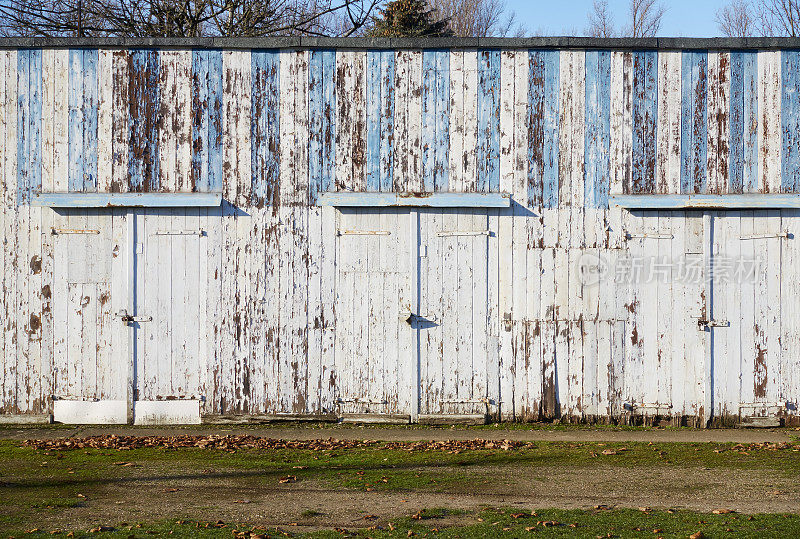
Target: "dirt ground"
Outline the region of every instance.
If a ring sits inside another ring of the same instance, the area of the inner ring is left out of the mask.
[[[23,426],[0,426],[0,439],[46,439],[68,437],[84,437],[110,434],[140,436],[167,436],[185,434],[201,435],[212,434],[243,434],[289,440],[304,440],[333,438],[345,440],[366,439],[390,441],[445,440],[463,440],[475,438],[498,440],[540,441],[679,442],[733,443],[784,442],[790,441],[790,436],[800,436],[800,429],[694,429],[560,426],[519,426],[512,424],[501,424],[477,427],[376,426],[341,424],[284,425],[277,423],[269,425],[209,425],[173,427],[101,426],[68,426],[64,425],[46,426],[27,425]]]
[[[144,462],[100,483],[59,476],[61,491],[82,500],[76,507],[38,509],[31,524],[43,529],[87,529],[94,526],[168,519],[188,519],[245,523],[263,526],[289,527],[298,531],[326,528],[358,528],[411,516],[421,510],[435,508],[475,511],[488,507],[591,509],[600,505],[618,508],[686,509],[707,512],[725,508],[741,513],[800,513],[800,481],[777,461],[750,467],[706,467],[702,465],[636,463],[615,465],[601,456],[595,464],[577,465],[551,460],[530,461],[509,459],[505,464],[487,464],[484,460],[465,466],[432,463],[408,469],[426,478],[452,474],[455,479],[443,485],[429,484],[405,490],[387,490],[346,487],[330,477],[312,476],[285,484],[276,480],[275,472],[203,461],[188,466],[172,465],[167,461]],[[689,453],[701,445],[710,454],[716,443],[739,442],[755,443],[796,441],[796,430],[585,429],[441,428],[400,428],[251,426],[164,428],[115,427],[19,427],[0,427],[0,438],[14,444],[16,440],[107,435],[245,434],[282,439],[362,439],[392,441],[488,439],[507,439],[538,442],[604,442],[635,445],[649,451],[649,443],[675,443]],[[0,497],[5,485],[35,489],[36,477],[7,475],[0,468]],[[468,524],[477,517],[473,513],[450,517],[453,526]],[[796,467],[800,454],[790,449],[777,457]],[[33,458],[55,464],[52,451]],[[0,514],[10,515],[14,508],[0,504]],[[293,474],[288,460],[281,474]],[[630,458],[624,454],[611,459]]]
[[[379,523],[411,515],[422,509],[439,508],[475,510],[485,507],[517,507],[531,509],[551,507],[589,509],[602,503],[611,507],[689,509],[708,512],[721,508],[732,509],[741,513],[800,512],[800,485],[795,479],[775,474],[735,470],[721,474],[716,470],[681,469],[625,469],[600,467],[580,470],[557,467],[522,469],[504,466],[471,470],[475,475],[496,477],[491,483],[456,492],[367,492],[339,489],[324,482],[312,481],[266,487],[245,474],[214,473],[198,477],[180,475],[147,477],[123,483],[111,482],[96,490],[83,505],[59,514],[44,514],[36,525],[45,528],[87,528],[95,525],[167,518],[182,518],[304,528],[365,527],[365,516],[376,515]]]

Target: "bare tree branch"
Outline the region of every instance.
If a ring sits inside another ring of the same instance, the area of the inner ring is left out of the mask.
[[[655,37],[660,29],[663,17],[666,12],[666,8],[661,4],[660,0],[630,0],[629,9],[629,23],[623,30],[623,34],[627,37],[640,38]]]
[[[588,15],[588,22],[585,31],[586,35],[590,37],[603,38],[610,38],[616,36],[616,32],[610,12],[607,0],[594,0],[592,10]]]
[[[51,0],[45,4],[37,0],[0,0],[0,34],[22,36],[75,36],[79,34],[87,36],[136,37],[265,36],[272,35],[351,35],[363,27],[380,0],[104,0]]]
[[[768,36],[798,37],[800,34],[800,0],[760,0],[758,7],[758,17],[762,34]]]
[[[716,14],[716,21],[719,29],[726,37],[748,37],[753,35],[757,32],[756,27],[756,23],[752,7],[748,0],[731,0],[730,3],[720,8]]]
[[[495,37],[518,36],[525,33],[524,29],[516,22],[516,13],[507,11],[505,0],[428,0],[429,6],[436,11],[439,16],[449,21],[449,26],[454,35],[465,37]]]

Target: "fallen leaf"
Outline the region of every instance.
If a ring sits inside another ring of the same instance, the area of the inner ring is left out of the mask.
[[[175,488],[166,488],[162,491],[166,493],[172,493],[177,492],[181,489]]]
[[[715,514],[719,515],[722,514],[726,514],[735,513],[735,511],[728,509],[717,509],[712,511],[714,515]]]
[[[606,449],[602,451],[603,456],[604,455],[617,455],[617,451],[610,449]]]
[[[689,539],[704,539],[705,537],[704,533],[701,531],[699,531],[689,536]]]
[[[297,477],[293,475],[291,475],[284,477],[280,478],[279,483],[294,483],[297,481]]]

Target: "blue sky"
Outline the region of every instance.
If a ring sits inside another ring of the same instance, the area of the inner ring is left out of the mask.
[[[540,30],[546,35],[564,35],[571,28],[582,30],[586,23],[586,16],[592,5],[592,0],[507,0],[508,9],[516,11],[519,20],[531,33]],[[720,35],[715,22],[715,14],[718,8],[727,2],[723,0],[664,0],[667,10],[659,36],[667,37],[708,37]],[[615,16],[615,21],[617,26],[626,21],[628,0],[609,0],[609,5]]]

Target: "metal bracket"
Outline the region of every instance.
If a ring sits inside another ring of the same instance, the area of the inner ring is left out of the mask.
[[[154,235],[194,235],[201,236],[205,235],[205,231],[201,229],[195,230],[158,230],[154,232]]]
[[[698,326],[702,329],[708,327],[730,327],[730,322],[727,320],[712,320],[698,319]]]
[[[636,239],[672,239],[674,236],[670,233],[630,233],[625,230],[624,234],[625,240]]]
[[[436,236],[440,237],[459,236],[490,236],[491,232],[488,230],[484,230],[482,231],[445,231],[436,233]]]
[[[77,234],[91,234],[95,235],[100,233],[100,231],[95,229],[63,229],[51,228],[51,234],[54,235]]]
[[[337,236],[354,235],[390,235],[391,233],[390,231],[376,230],[337,230]]]
[[[129,314],[126,309],[122,309],[114,315],[121,319],[124,323],[141,322],[148,322],[152,321],[152,316],[133,316]]]
[[[792,237],[792,236],[788,230],[777,233],[769,233],[740,236],[740,240],[762,239],[773,238],[784,238],[788,239]]]

